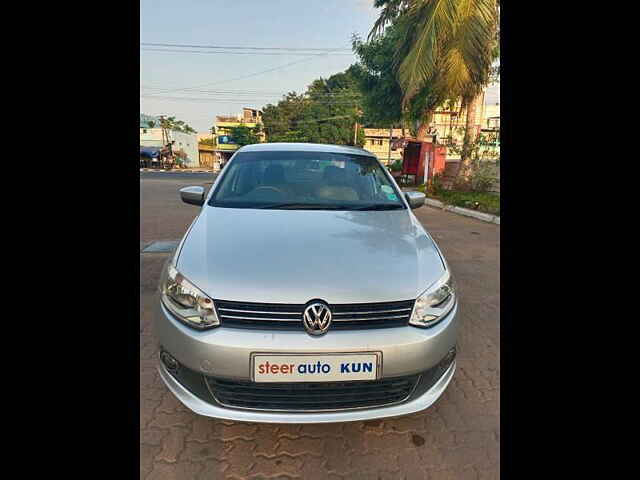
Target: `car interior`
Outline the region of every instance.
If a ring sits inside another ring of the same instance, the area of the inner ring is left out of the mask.
[[[288,161],[253,162],[238,165],[234,172],[229,172],[233,177],[226,182],[224,191],[220,192],[225,200],[286,201],[351,202],[366,201],[388,201],[388,197],[379,189],[375,178],[376,172],[364,173],[359,164],[348,162],[334,162],[330,164],[318,165],[318,161]]]

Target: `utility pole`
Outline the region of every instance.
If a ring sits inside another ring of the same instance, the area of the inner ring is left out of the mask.
[[[354,129],[354,143],[353,141],[354,146],[357,146],[357,140],[358,124],[358,120],[359,116],[361,116],[363,112],[359,109],[357,105],[356,106],[356,113]]]
[[[166,146],[165,139],[165,121],[164,116],[160,115],[159,118],[161,130],[161,135],[162,139],[161,142],[161,146],[159,158],[160,162],[159,164],[159,168],[163,168],[165,160],[164,152],[165,144]]]
[[[391,162],[391,149],[392,139],[393,125],[392,125],[389,130],[389,140],[388,157],[388,161],[387,165],[389,165]]]
[[[212,140],[212,150],[213,148],[212,155],[212,161],[211,166],[212,170],[214,169],[215,157],[216,157],[215,148],[215,126],[212,126],[211,128]]]

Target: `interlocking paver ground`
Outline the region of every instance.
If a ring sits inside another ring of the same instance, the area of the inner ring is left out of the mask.
[[[461,296],[458,370],[446,392],[430,409],[410,416],[375,421],[320,425],[274,425],[223,421],[197,416],[181,405],[163,385],[155,370],[156,344],[151,319],[153,295],[166,254],[141,254],[140,384],[140,476],[144,479],[419,479],[499,479],[500,381],[499,226],[423,206],[415,213],[441,247],[455,275]],[[141,242],[180,238],[197,212],[197,208],[180,203],[177,191],[181,186],[197,184],[207,187],[211,179],[159,179],[141,174]]]

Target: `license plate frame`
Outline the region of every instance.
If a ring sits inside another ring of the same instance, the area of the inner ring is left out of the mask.
[[[334,382],[352,382],[378,380],[382,377],[383,357],[381,351],[367,351],[363,352],[314,352],[308,353],[286,352],[252,352],[250,355],[250,377],[252,382],[257,383],[311,383]],[[354,357],[371,358],[375,363],[375,373],[374,378],[355,378],[341,377],[337,379],[325,376],[315,377],[304,377],[296,376],[292,378],[288,376],[285,380],[256,379],[256,360],[262,357],[280,358],[280,361],[293,358],[300,358],[298,359],[313,357],[321,361],[325,357],[331,358],[334,362],[341,357],[345,358]]]

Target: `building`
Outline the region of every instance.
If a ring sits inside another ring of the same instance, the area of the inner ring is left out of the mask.
[[[246,123],[262,123],[262,112],[256,109],[246,108],[246,106],[243,110],[243,121]]]
[[[262,113],[258,110],[244,107],[242,115],[232,116],[217,116],[215,125],[216,133],[216,145],[215,152],[219,154],[223,162],[227,162],[239,147],[231,136],[231,132],[233,128],[243,126],[253,128],[262,124]],[[263,132],[261,141],[265,141],[265,136]]]
[[[190,134],[173,130],[169,130],[164,133],[168,136],[168,141],[174,141],[173,147],[174,151],[183,150],[186,155],[186,166],[195,167],[199,167],[199,159],[198,144],[196,135]],[[166,144],[167,140],[163,134],[163,130],[160,126],[160,119],[156,117],[140,114],[140,147],[163,147],[163,139]]]
[[[448,109],[444,108],[437,110],[432,121],[432,126],[437,130],[437,141],[446,145],[461,145],[464,137],[464,131],[466,127],[466,111],[457,104]],[[493,104],[486,104],[484,94],[477,99],[476,112],[476,120],[475,127],[477,132],[484,135],[499,143],[500,107],[499,103]],[[449,149],[447,156],[447,160],[454,160],[459,159],[459,155]]]
[[[390,129],[368,128],[364,128],[365,140],[363,148],[372,153],[385,165],[389,164],[389,141]],[[403,152],[403,148],[395,148],[394,141],[403,138],[409,134],[408,130],[397,128],[392,130],[391,163],[402,158]]]
[[[215,133],[210,132],[201,132],[197,134],[200,164],[201,167],[212,168],[215,170],[219,169],[221,161],[221,157],[220,153],[216,152],[215,139]]]
[[[430,126],[435,129],[437,143],[449,146],[454,145],[461,146],[466,126],[466,112],[459,104],[446,108],[436,109]],[[499,103],[491,104],[485,104],[485,94],[478,96],[476,107],[476,123],[474,128],[487,139],[492,149],[497,147],[499,153],[500,107]],[[371,152],[385,165],[389,163],[389,129],[371,128],[364,128],[365,140],[363,148]],[[399,144],[396,140],[412,138],[409,129],[401,129],[397,128],[392,131],[391,152],[391,163],[403,157],[403,148],[394,148]],[[459,160],[459,155],[451,148],[447,148],[447,160]],[[426,141],[433,141],[433,135],[426,135]]]
[[[201,132],[197,133],[197,138],[198,142],[210,140],[214,139],[214,134],[211,133],[211,131],[207,132]]]
[[[441,108],[436,111],[432,120],[431,127],[435,129],[437,143],[447,145],[455,144],[462,145],[466,123],[466,112],[458,104],[449,109]],[[490,142],[493,147],[497,146],[499,151],[500,108],[500,104],[484,104],[484,96],[480,96],[477,101],[476,110],[476,126],[477,132],[482,133]],[[364,128],[365,142],[363,148],[371,152],[385,165],[389,163],[389,129],[369,128]],[[394,144],[397,144],[396,140],[404,138],[410,138],[410,133],[408,129],[393,129],[392,136],[391,163],[403,157],[403,148],[394,149]],[[459,159],[459,155],[450,148],[447,152],[447,160],[453,160]],[[427,141],[432,141],[433,136],[427,135]]]
[[[215,151],[215,147],[211,145],[202,144],[198,143],[199,155],[199,166],[204,167],[215,169],[219,169],[219,159]]]
[[[481,133],[486,140],[485,145],[485,149],[490,147],[497,151],[497,154],[499,158],[500,146],[500,104],[485,105],[485,114],[481,128]]]

